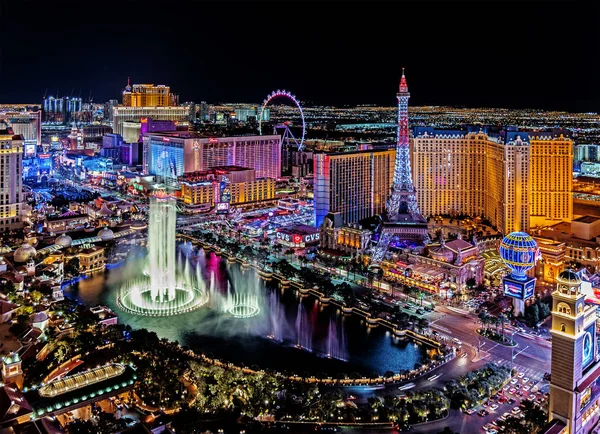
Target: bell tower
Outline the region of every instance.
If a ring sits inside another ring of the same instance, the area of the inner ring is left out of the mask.
[[[564,270],[557,278],[557,286],[552,295],[552,347],[550,397],[550,419],[557,419],[566,424],[565,433],[573,434],[588,433],[596,423],[600,412],[599,397],[592,389],[600,373],[600,365],[597,354],[596,325],[596,307],[585,303],[585,295],[581,289],[582,282],[579,276],[571,270]]]

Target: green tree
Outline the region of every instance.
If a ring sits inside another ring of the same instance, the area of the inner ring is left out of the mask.
[[[36,303],[38,303],[41,299],[43,296],[44,295],[40,292],[36,290],[35,290],[31,292],[30,291],[29,295],[32,301]]]
[[[525,312],[525,321],[529,327],[535,327],[539,321],[540,319],[539,312],[539,308],[537,302],[526,307]]]
[[[75,276],[79,274],[80,262],[78,257],[75,257],[70,259],[67,263],[64,268],[64,272],[68,275],[73,276]]]

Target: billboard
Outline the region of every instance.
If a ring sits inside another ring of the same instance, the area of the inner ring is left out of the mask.
[[[519,283],[511,281],[504,281],[504,295],[516,298],[522,299],[523,289],[523,285]]]
[[[595,343],[596,337],[595,326],[595,322],[587,327],[584,332],[582,347],[582,370],[584,370],[594,361],[595,357]]]
[[[530,277],[525,280],[521,280],[513,279],[508,276],[503,279],[503,289],[504,295],[523,300],[526,300],[534,295],[536,279]]]
[[[24,157],[27,158],[35,157],[36,153],[36,144],[34,143],[26,143],[24,146]]]
[[[315,242],[319,241],[320,237],[318,232],[309,234],[291,234],[284,232],[279,232],[279,230],[276,234],[277,239],[290,243],[298,245],[306,244]]]
[[[230,188],[226,182],[225,181],[221,181],[219,187],[219,195],[220,197],[219,202],[228,203],[230,203],[231,199],[231,193]]]
[[[182,176],[184,172],[184,152],[183,147],[169,146],[155,143],[151,143],[150,159],[149,170],[150,174],[172,179],[177,179],[178,176]]]
[[[215,206],[217,215],[218,214],[226,214],[229,212],[230,204],[227,202],[217,202]]]
[[[524,300],[526,300],[533,296],[535,292],[535,286],[536,280],[534,279],[532,280],[531,280],[525,284],[524,296]]]

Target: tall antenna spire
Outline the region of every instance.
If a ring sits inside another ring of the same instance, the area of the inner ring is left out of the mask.
[[[408,92],[408,89],[405,74],[405,69],[403,66],[402,70],[402,74],[400,83],[399,90],[400,93],[404,93]]]

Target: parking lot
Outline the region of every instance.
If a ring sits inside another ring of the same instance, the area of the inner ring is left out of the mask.
[[[542,406],[547,405],[548,395],[548,386],[546,382],[527,377],[524,372],[519,372],[498,392],[487,400],[481,405],[466,412],[473,418],[482,418],[478,421],[473,421],[473,423],[479,423],[484,422],[482,429],[489,434],[495,434],[503,431],[500,422],[511,416],[523,418],[522,410],[525,400],[531,400],[535,405]]]

